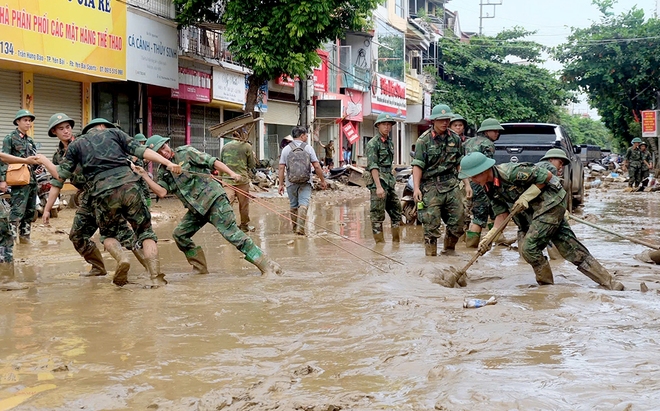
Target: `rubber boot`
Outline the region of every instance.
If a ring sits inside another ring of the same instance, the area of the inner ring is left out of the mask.
[[[114,241],[109,243],[111,247],[105,246],[106,249],[112,256],[117,262],[117,266],[115,272],[112,282],[116,285],[120,287],[128,283],[128,273],[130,268],[130,264],[129,260],[124,251],[121,245],[118,241]]]
[[[451,234],[447,231],[444,236],[443,247],[442,254],[449,255],[456,255],[455,248],[459,238]]]
[[[581,272],[598,284],[609,290],[621,291],[624,290],[623,284],[614,280],[612,276],[593,256],[589,255],[585,259],[577,268]]]
[[[659,264],[660,264],[660,250],[649,251],[649,257],[654,263]]]
[[[154,257],[146,260],[147,265],[151,283],[150,286],[155,288],[166,285],[167,281],[164,279],[165,275],[160,271],[160,261],[158,257]]]
[[[187,261],[193,266],[193,274],[207,274],[209,273],[206,260],[205,255],[201,247],[198,246],[190,250],[185,253]]]
[[[298,208],[291,208],[290,211],[290,218],[292,222],[292,230],[295,234],[297,227]]]
[[[554,284],[554,280],[552,271],[550,265],[546,259],[541,265],[532,267],[536,276],[536,280],[539,285],[550,285]]]
[[[10,263],[0,263],[0,291],[13,291],[27,289],[28,287],[17,282],[14,277],[14,263],[12,262]]]
[[[399,243],[400,241],[400,228],[397,224],[397,226],[392,226],[391,231],[392,229],[392,242],[395,243]]]
[[[300,206],[298,210],[298,222],[296,232],[296,234],[305,236],[305,227],[308,207],[304,206]]]
[[[149,271],[148,265],[142,249],[138,249],[134,248],[131,250],[134,255],[147,272]]]
[[[255,260],[253,264],[258,267],[261,272],[263,277],[266,277],[274,275],[282,275],[283,272],[279,264],[272,260],[264,254],[263,254]]]
[[[86,262],[92,265],[92,267],[89,272],[85,273],[81,273],[80,276],[85,277],[100,276],[104,276],[108,273],[105,268],[103,258],[100,250],[95,246],[92,252],[88,253],[87,255],[83,256]]]
[[[374,232],[373,235],[374,239],[376,243],[385,243],[384,234],[381,230],[380,232]]]
[[[242,224],[238,226],[239,229],[245,233],[247,233],[251,232],[255,230],[255,227],[251,226],[248,224]]]
[[[428,237],[424,239],[425,249],[425,255],[428,256],[437,256],[437,238],[433,237]]]
[[[465,240],[467,249],[468,248],[478,248],[479,242],[480,242],[481,232],[477,232],[467,231],[466,234],[466,238]]]
[[[31,243],[30,238],[29,236],[25,236],[19,235],[19,244],[29,244]]]

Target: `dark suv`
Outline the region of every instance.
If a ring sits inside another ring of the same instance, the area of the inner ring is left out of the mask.
[[[533,123],[504,123],[500,138],[495,143],[496,150],[495,159],[497,164],[509,162],[529,162],[536,163],[543,157],[547,150],[554,148],[561,148],[570,160],[570,164],[565,166],[563,172],[563,184],[567,193],[571,194],[568,199],[569,210],[582,203],[584,195],[584,180],[583,165],[579,155],[581,147],[574,145],[565,129],[557,124]]]

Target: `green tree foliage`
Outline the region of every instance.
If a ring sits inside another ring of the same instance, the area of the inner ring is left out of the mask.
[[[591,106],[598,110],[603,122],[614,133],[614,147],[627,146],[632,138],[640,136],[640,128],[637,121],[640,117],[640,111],[656,107],[656,92],[660,90],[660,55],[658,51],[660,44],[660,19],[645,19],[643,10],[635,8],[616,16],[611,13],[612,0],[601,0],[593,2],[603,14],[601,20],[586,28],[574,29],[566,42],[554,50],[555,57],[564,64],[563,78],[573,88],[583,92],[588,96]],[[652,141],[652,148],[657,149],[656,144]]]
[[[568,132],[575,144],[582,144],[597,145],[603,148],[612,149],[612,142],[613,138],[611,132],[602,122],[578,115],[571,115],[563,111],[559,114],[559,122]]]
[[[325,42],[344,37],[345,31],[360,31],[364,29],[371,12],[379,4],[378,0],[228,0],[223,16],[218,15],[214,10],[215,0],[173,0],[179,13],[177,19],[180,25],[198,24],[204,22],[220,22],[226,25],[225,37],[230,43],[229,48],[235,60],[252,69],[253,73],[249,78],[249,84],[246,111],[252,112],[256,100],[258,88],[265,81],[276,78],[283,74],[294,76],[305,76],[321,62],[316,52]]]
[[[572,95],[558,79],[548,70],[536,65],[542,61],[541,54],[545,48],[541,45],[524,38],[533,33],[517,27],[503,32],[494,37],[481,36],[472,38],[469,43],[460,42],[455,39],[446,38],[442,40],[442,60],[444,75],[436,87],[441,90],[434,94],[434,102],[446,102],[456,112],[466,117],[471,124],[477,124],[487,117],[493,117],[503,121],[557,122],[560,108],[572,99]]]

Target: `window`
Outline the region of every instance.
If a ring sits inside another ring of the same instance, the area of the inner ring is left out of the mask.
[[[405,18],[405,11],[404,0],[395,0],[395,14],[400,17],[403,18]]]
[[[404,34],[390,26],[383,21],[379,19],[377,26],[378,66],[377,71],[382,74],[400,80],[404,80]]]

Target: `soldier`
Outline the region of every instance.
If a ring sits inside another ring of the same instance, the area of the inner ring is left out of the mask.
[[[151,192],[148,186],[145,181],[141,179],[138,184],[139,184],[143,194],[144,199],[148,207],[150,208],[152,204],[151,196]],[[143,133],[137,133],[134,138],[139,144],[143,145],[146,143],[147,139]],[[140,167],[145,168],[145,163],[143,160],[133,156],[132,161],[134,165]]]
[[[91,266],[90,272],[79,274],[84,277],[93,276],[103,276],[107,274],[101,253],[92,238],[98,228],[91,199],[85,188],[87,181],[82,171],[82,166],[78,164],[70,179],[70,183],[83,193],[80,196],[80,204],[73,218],[72,227],[69,234],[69,238],[75,249]],[[72,129],[76,122],[64,113],[57,113],[50,117],[48,135],[59,139],[58,149],[54,152],[52,163],[59,166],[63,161],[69,144],[75,140]],[[135,248],[135,235],[128,224],[124,219],[118,239],[124,247],[132,251],[140,263],[147,268],[141,249]],[[51,181],[51,187],[48,200],[44,210],[42,219],[45,225],[49,225],[50,211],[63,186],[63,182],[53,177]],[[101,238],[102,243],[105,238]]]
[[[454,116],[450,119],[449,128],[453,131],[460,137],[462,142],[465,143],[467,137],[465,133],[468,127],[468,123],[462,116],[458,114],[454,114]]]
[[[392,173],[392,165],[394,157],[394,146],[390,136],[392,128],[395,124],[394,118],[389,114],[381,113],[374,124],[378,131],[378,135],[367,142],[366,152],[368,177],[368,186],[371,194],[370,199],[370,213],[373,235],[376,243],[384,243],[383,224],[386,211],[389,215],[391,220],[392,241],[398,243],[400,239],[401,204],[395,189],[395,179]]]
[[[642,166],[642,153],[639,147],[642,142],[641,138],[637,137],[632,140],[632,147],[628,148],[624,158],[624,171],[628,170],[629,176],[629,181],[628,183],[629,187],[636,189],[641,182]]]
[[[255,228],[249,225],[250,220],[249,213],[249,199],[248,194],[250,187],[250,178],[249,174],[256,166],[255,158],[252,150],[252,146],[247,139],[242,139],[238,140],[233,140],[225,144],[221,150],[220,161],[236,173],[241,176],[239,181],[232,179],[227,176],[223,176],[222,179],[226,185],[230,186],[228,191],[226,192],[229,203],[233,204],[235,198],[238,202],[239,206],[240,224],[238,227],[241,231],[246,232],[253,231]]]
[[[140,177],[132,171],[129,165],[129,156],[135,156],[162,164],[175,173],[180,173],[181,168],[153,151],[141,145],[125,133],[115,128],[113,124],[101,117],[93,120],[83,128],[83,136],[72,142],[67,149],[64,160],[57,169],[58,178],[63,181],[72,177],[77,166],[81,164],[83,174],[88,178],[87,189],[92,199],[92,205],[101,234],[105,238],[104,243],[105,248],[118,263],[113,280],[114,285],[123,286],[128,282],[129,261],[125,254],[119,241],[124,219],[130,223],[136,236],[136,247],[141,248],[150,274],[151,285],[157,286],[167,284],[161,271],[158,257],[157,238],[151,227],[151,216],[138,183]]]
[[[522,257],[532,266],[538,285],[555,284],[551,268],[542,251],[551,241],[563,257],[577,266],[578,270],[597,283],[610,290],[623,290],[623,285],[613,279],[609,272],[594,258],[583,244],[578,241],[570,226],[565,219],[567,196],[558,177],[543,168],[527,163],[508,163],[495,166],[495,161],[478,152],[465,156],[461,162],[461,177],[469,177],[473,181],[485,187],[495,215],[495,227],[499,227],[510,212],[522,214],[522,219],[515,219],[517,225],[519,221],[529,221],[530,225],[523,244],[518,247],[522,249]],[[479,252],[484,253],[489,249],[495,235],[496,229],[492,229],[479,244]]]
[[[453,115],[448,105],[438,104],[433,109],[430,118],[433,123],[433,127],[422,134],[416,142],[416,149],[415,158],[412,162],[414,185],[414,197],[416,202],[422,203],[423,208],[419,209],[418,216],[423,225],[425,246],[425,253],[428,257],[437,255],[437,239],[440,235],[440,228],[443,221],[446,225],[443,253],[448,254],[454,253],[455,246],[459,238],[464,232],[465,209],[462,203],[463,199],[459,187],[458,172],[460,161],[463,156],[463,148],[460,136],[448,129],[449,121]],[[472,192],[467,179],[464,183],[468,198],[472,197]]]
[[[648,178],[650,174],[650,170],[653,168],[651,164],[652,162],[652,158],[651,154],[647,149],[647,143],[643,141],[640,144],[640,150],[642,154],[641,171],[641,190],[648,184]]]
[[[554,149],[549,149],[536,165],[537,166],[544,168],[549,171],[554,175],[561,178],[563,174],[563,169],[566,164],[570,163],[570,159],[568,158],[563,150],[559,148],[552,148]]]
[[[485,192],[483,187],[471,181],[470,184],[473,192],[471,213],[472,215],[472,220],[466,234],[466,246],[469,248],[477,248],[480,240],[482,230],[487,227],[489,216],[493,217],[489,199]],[[489,158],[494,159],[495,147],[494,142],[499,139],[500,132],[504,130],[499,121],[493,118],[486,118],[476,132],[481,134],[465,142],[465,151],[466,155],[473,152],[480,152]]]
[[[242,176],[235,173],[215,157],[201,152],[190,146],[183,146],[172,149],[168,146],[169,139],[155,134],[148,139],[147,146],[178,164],[183,164],[184,173],[175,175],[169,171],[159,168],[156,183],[142,169],[141,174],[151,189],[161,199],[169,193],[175,194],[188,210],[173,232],[173,237],[178,247],[184,254],[196,273],[207,274],[208,270],[204,251],[192,241],[192,236],[209,222],[219,231],[222,236],[244,254],[246,260],[258,267],[262,275],[283,274],[280,266],[265,255],[244,232],[238,229],[233,211],[221,184],[208,172],[214,170],[228,174],[238,182]]]
[[[11,199],[10,226],[14,239],[18,238],[21,244],[26,244],[30,242],[31,224],[35,214],[36,206],[37,185],[33,167],[28,166],[30,173],[30,182],[26,185],[12,186],[11,193]],[[32,138],[27,134],[31,127],[36,117],[28,110],[22,109],[17,112],[13,122],[17,127],[14,131],[5,137],[3,143],[2,152],[17,157],[27,158],[36,154],[36,146]],[[4,192],[7,191],[6,173],[6,167],[0,170],[0,191]]]

